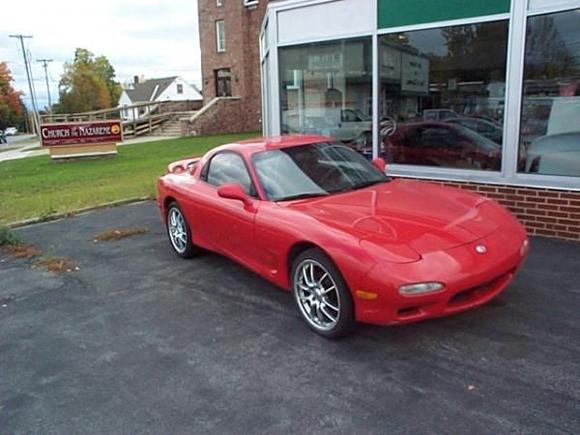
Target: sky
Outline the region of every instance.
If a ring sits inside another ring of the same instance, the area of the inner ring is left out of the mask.
[[[35,91],[39,108],[44,108],[48,102],[44,71],[37,59],[46,58],[55,60],[49,65],[49,84],[53,103],[57,100],[58,85],[65,61],[72,61],[76,47],[86,48],[97,55],[105,55],[116,70],[117,79],[121,83],[132,80],[133,75],[142,75],[146,78],[156,78],[179,75],[196,86],[201,86],[201,70],[196,0],[100,0],[93,2],[78,0],[9,0],[2,5],[2,18],[0,22],[0,61],[7,61],[14,79],[13,87],[25,93],[23,100],[30,107],[29,91],[20,44],[17,39],[9,38],[9,34],[26,34],[34,37],[25,41],[31,60]]]

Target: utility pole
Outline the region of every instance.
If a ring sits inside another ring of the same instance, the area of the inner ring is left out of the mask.
[[[48,109],[50,114],[52,114],[52,109],[51,96],[49,83],[48,74],[48,63],[52,62],[54,60],[50,59],[37,59],[37,62],[43,63],[43,67],[45,72],[45,78],[47,91],[48,99]]]
[[[36,134],[38,135],[40,131],[40,127],[39,116],[36,105],[35,96],[33,91],[32,80],[32,73],[31,68],[28,61],[28,57],[26,56],[26,52],[24,44],[24,39],[30,39],[34,36],[28,35],[17,34],[19,35],[8,35],[12,38],[16,38],[20,40],[27,76],[30,94],[32,104],[34,125]]]

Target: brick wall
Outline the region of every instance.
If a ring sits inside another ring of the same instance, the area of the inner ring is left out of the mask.
[[[170,101],[164,102],[160,109],[160,113],[182,112],[199,110],[202,107],[203,103],[202,101],[194,100],[187,100],[185,101]]]
[[[580,240],[580,192],[540,188],[517,187],[511,186],[486,184],[467,182],[453,182],[434,180],[428,180],[431,182],[448,186],[471,190],[496,200],[515,214],[531,235],[543,236],[578,241]]]
[[[231,72],[232,96],[241,98],[244,109],[240,118],[240,131],[252,131],[261,130],[261,88],[260,79],[259,36],[261,23],[264,16],[268,1],[261,0],[256,8],[244,8],[242,0],[225,0],[222,7],[216,6],[216,0],[198,0],[198,7],[204,104],[208,103],[216,96],[215,69],[229,68]],[[217,53],[215,24],[216,20],[224,20],[226,43],[226,53]]]
[[[241,98],[233,97],[229,98],[216,98],[207,104],[195,115],[190,120],[181,120],[181,132],[182,136],[191,136],[234,133],[243,131],[243,118],[244,108]]]

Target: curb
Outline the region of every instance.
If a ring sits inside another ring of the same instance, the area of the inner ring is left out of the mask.
[[[114,201],[97,205],[60,213],[51,214],[46,216],[27,219],[6,224],[6,227],[11,228],[18,228],[35,224],[48,222],[71,217],[88,212],[108,208],[112,208],[125,205],[153,200],[156,198],[152,196],[146,196],[142,197],[137,197]]]

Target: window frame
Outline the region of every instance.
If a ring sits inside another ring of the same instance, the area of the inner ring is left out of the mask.
[[[256,199],[261,199],[257,187],[256,181],[255,181],[247,161],[242,154],[232,150],[224,150],[215,153],[208,160],[200,171],[199,180],[217,190],[221,186],[217,186],[211,183],[207,180],[211,165],[212,161],[217,157],[222,155],[229,154],[234,155],[240,158],[245,168],[247,173],[250,180],[250,189],[249,193],[245,193],[250,197]],[[237,183],[242,187],[241,183]]]
[[[218,97],[232,97],[233,95],[232,84],[231,69],[229,68],[219,68],[214,70],[215,92],[215,96]],[[226,81],[226,77],[218,77],[220,71],[227,71],[229,72],[229,76],[227,77],[227,81],[229,81],[229,92],[230,93],[226,92],[226,95],[219,95],[219,87],[218,83],[222,80]]]
[[[517,155],[514,178],[522,181],[531,180],[537,181],[539,180],[556,185],[555,188],[560,188],[561,184],[568,186],[566,190],[580,190],[580,176],[546,174],[531,172],[518,171],[517,162],[519,158],[519,150],[521,137],[523,106],[524,101],[526,97],[524,83],[525,76],[526,48],[529,20],[537,17],[577,11],[580,15],[580,2],[577,0],[562,0],[553,6],[548,4],[533,9],[530,2],[526,12],[523,24],[523,33],[521,63],[520,90],[519,94],[520,100],[517,122],[518,122],[517,135],[518,140],[516,150]]]
[[[226,35],[225,24],[225,19],[220,19],[215,21],[216,48],[216,53],[226,53],[227,51]],[[221,35],[220,33],[221,30]]]
[[[262,25],[262,32],[270,41],[268,58],[262,52],[262,62],[267,61],[271,63],[271,76],[269,86],[271,92],[269,105],[263,107],[263,111],[274,114],[271,122],[265,127],[264,134],[272,136],[279,135],[282,128],[281,117],[275,115],[281,113],[281,104],[280,87],[283,80],[279,53],[280,49],[317,42],[336,42],[350,38],[372,37],[373,63],[372,75],[373,79],[373,153],[379,153],[379,116],[380,84],[379,37],[386,34],[458,25],[464,25],[503,20],[508,20],[507,62],[502,163],[501,172],[391,164],[388,171],[391,175],[407,178],[480,183],[494,185],[576,191],[580,191],[580,177],[576,177],[518,173],[517,169],[523,85],[523,72],[527,19],[530,16],[578,9],[578,0],[559,0],[555,6],[545,2],[545,7],[528,10],[528,0],[512,0],[509,12],[499,14],[461,19],[409,25],[393,28],[379,29],[376,21],[370,29],[353,32],[346,28],[341,32],[305,39],[296,38],[289,41],[280,41],[278,31],[278,16],[286,11],[320,5],[331,0],[312,0],[307,5],[300,2],[274,2],[269,7]],[[323,8],[311,9],[317,13],[324,12]]]

